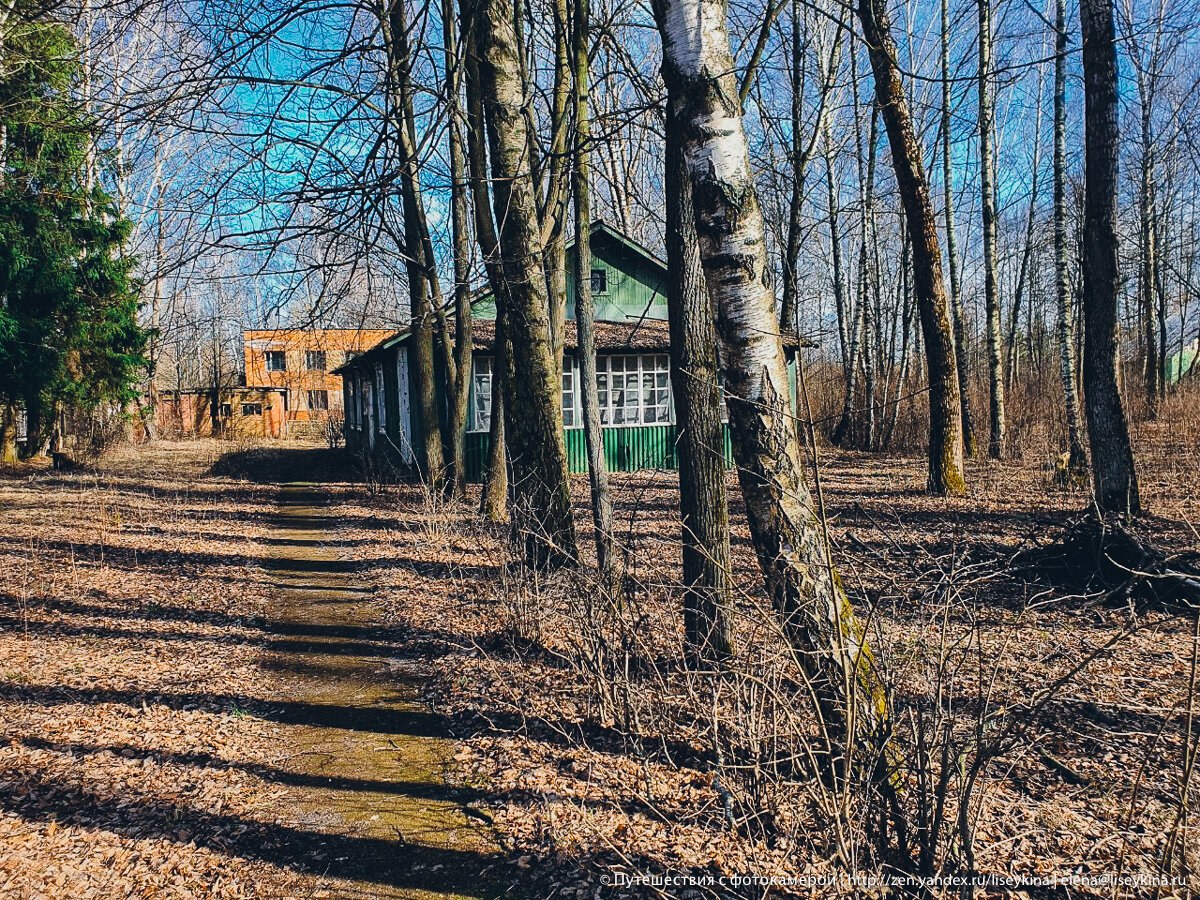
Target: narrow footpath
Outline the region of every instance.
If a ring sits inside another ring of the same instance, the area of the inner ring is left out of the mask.
[[[484,828],[464,812],[471,792],[447,786],[445,775],[453,750],[444,722],[419,701],[420,678],[397,657],[399,648],[370,602],[370,589],[334,537],[335,515],[319,485],[291,484],[283,487],[264,566],[276,588],[268,628],[275,636],[260,664],[282,683],[286,748],[292,770],[312,778],[299,808],[280,812],[298,832],[314,834],[313,853],[321,858],[312,868],[336,879],[334,896],[359,898],[484,897],[500,893],[489,874],[498,850]]]

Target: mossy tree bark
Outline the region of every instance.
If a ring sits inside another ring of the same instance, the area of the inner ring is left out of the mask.
[[[479,79],[491,159],[494,215],[498,224],[499,265],[495,270],[507,291],[505,314],[511,351],[511,368],[505,386],[505,435],[510,466],[513,525],[528,564],[541,570],[575,563],[577,556],[576,536],[571,511],[561,404],[561,383],[551,339],[550,307],[543,263],[544,250],[531,162],[531,138],[527,116],[527,85],[523,79],[512,5],[504,0],[482,0],[478,19]]]
[[[959,494],[965,492],[960,386],[953,333],[944,286],[940,245],[921,148],[908,105],[900,73],[895,62],[897,55],[884,0],[859,0],[858,11],[874,75],[877,102],[884,120],[911,242],[914,286],[920,316],[928,376],[930,421],[928,488],[935,494]]]

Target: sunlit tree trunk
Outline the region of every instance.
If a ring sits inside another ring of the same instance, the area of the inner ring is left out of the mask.
[[[388,56],[390,127],[400,169],[401,196],[404,219],[405,265],[409,289],[411,334],[408,357],[413,404],[418,426],[415,430],[417,464],[423,479],[434,488],[440,487],[445,476],[442,433],[438,405],[433,336],[433,304],[438,301],[432,283],[435,267],[420,185],[411,73],[412,62],[405,0],[392,0],[384,24],[384,37]]]
[[[941,0],[941,99],[942,179],[946,240],[946,253],[949,281],[949,302],[954,330],[956,361],[960,383],[960,402],[964,452],[966,456],[975,456],[976,442],[970,406],[968,346],[959,271],[957,236],[954,208],[951,87],[949,46],[950,40],[950,23],[949,0]]]
[[[859,12],[875,78],[876,94],[889,138],[895,171],[911,237],[915,294],[922,324],[929,386],[930,431],[928,488],[936,494],[955,494],[964,492],[960,388],[952,326],[943,283],[941,253],[919,138],[915,130],[896,61],[896,50],[883,0],[859,0]]]
[[[590,64],[589,60],[590,18],[589,0],[575,0],[573,64],[574,72],[575,134],[573,181],[574,185],[575,239],[574,275],[576,324],[585,438],[587,447],[592,513],[598,564],[601,572],[611,576],[613,569],[613,514],[604,447],[598,395],[593,296],[591,282],[592,258],[590,240],[591,220],[590,147]]]
[[[466,144],[467,166],[476,238],[495,297],[496,308],[491,391],[492,403],[489,430],[489,447],[484,486],[481,493],[480,512],[486,520],[498,523],[507,520],[509,483],[504,421],[505,376],[510,369],[505,310],[508,304],[508,289],[499,261],[499,248],[488,189],[488,161],[484,104],[479,74],[478,25],[479,8],[477,0],[460,0],[462,58],[466,101]]]
[[[512,354],[511,367],[505,388],[505,431],[513,493],[512,522],[528,564],[536,568],[554,568],[576,562],[577,550],[571,510],[561,406],[561,382],[550,335],[550,307],[546,289],[542,241],[531,161],[531,142],[526,115],[527,87],[522,78],[512,6],[504,0],[482,0],[479,20],[479,73],[490,149],[494,213],[498,225],[499,273],[507,288],[506,322]]]
[[[752,177],[726,22],[727,8],[723,0],[656,0],[655,15],[663,40],[663,71],[687,176],[691,183],[699,252],[708,288],[715,305],[735,457],[754,546],[771,597],[806,674],[830,735],[835,758],[861,747],[878,748],[886,731],[887,705],[862,628],[834,571],[821,517],[803,473],[804,460],[789,401],[788,377],[773,292],[769,285],[764,225]],[[850,761],[833,762],[835,771]]]
[[[1082,0],[1080,12],[1082,25],[1086,139],[1083,253],[1082,257],[1084,329],[1083,371],[1085,407],[1091,450],[1095,500],[1102,513],[1136,514],[1140,512],[1139,493],[1127,421],[1117,381],[1117,311],[1119,284],[1117,188],[1119,143],[1117,58],[1112,0]]]
[[[983,264],[989,383],[989,436],[988,455],[996,460],[1004,456],[1006,425],[1000,300],[998,290],[997,247],[997,228],[995,202],[993,101],[991,83],[992,26],[990,0],[978,0],[979,54],[978,94],[981,177],[980,181],[983,241]]]
[[[1059,374],[1063,391],[1068,438],[1069,466],[1077,471],[1087,466],[1087,456],[1083,445],[1079,406],[1070,277],[1068,262],[1068,214],[1066,188],[1066,78],[1068,43],[1066,15],[1066,0],[1056,0],[1056,40],[1054,104],[1054,187],[1054,241],[1056,308],[1056,328],[1059,348]]]
[[[443,0],[442,8],[445,72],[446,111],[450,162],[452,245],[454,280],[455,329],[454,338],[455,360],[455,378],[450,413],[451,447],[452,451],[450,491],[456,496],[464,496],[466,487],[465,439],[472,372],[472,313],[470,301],[470,251],[469,206],[465,153],[462,134],[461,87],[461,63],[458,50],[457,25],[453,0]]]

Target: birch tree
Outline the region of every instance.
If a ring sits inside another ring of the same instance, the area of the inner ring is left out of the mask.
[[[809,682],[831,739],[832,771],[875,762],[852,758],[858,750],[878,751],[886,733],[887,705],[865,636],[833,566],[820,514],[803,474],[804,461],[788,398],[788,381],[774,293],[769,285],[764,223],[753,181],[728,35],[725,0],[655,0],[654,12],[663,43],[663,73],[686,176],[690,182],[700,260],[715,308],[736,464],[755,551],[770,595]]]

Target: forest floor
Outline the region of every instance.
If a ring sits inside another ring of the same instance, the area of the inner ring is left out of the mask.
[[[122,449],[92,471],[19,470],[0,475],[0,897],[374,897],[418,895],[427,888],[480,894],[504,884],[530,896],[681,895],[687,888],[622,888],[618,875],[832,876],[804,783],[727,772],[721,785],[706,728],[748,731],[787,720],[756,700],[706,724],[679,660],[677,484],[672,473],[646,472],[616,477],[619,535],[630,568],[623,600],[602,627],[628,642],[622,656],[588,643],[589,586],[577,576],[524,579],[513,569],[503,531],[480,524],[472,504],[437,503],[416,487],[355,483],[329,452],[300,448],[247,448],[206,442]],[[927,695],[930,656],[949,656],[934,635],[954,632],[961,696],[987,689],[993,706],[1018,705],[1098,648],[1094,661],[1036,708],[1020,744],[983,771],[973,807],[976,865],[980,871],[1013,875],[1160,873],[1172,834],[1185,851],[1170,873],[1200,865],[1195,823],[1175,821],[1190,789],[1183,768],[1186,742],[1197,730],[1188,700],[1194,662],[1193,618],[1173,609],[1136,609],[1066,595],[1011,567],[1015,551],[1055,534],[1084,508],[1084,493],[1055,486],[1051,469],[1035,459],[971,464],[971,496],[948,501],[925,496],[921,461],[825,451],[820,469],[836,560],[903,697]],[[1138,433],[1143,488],[1156,541],[1177,552],[1200,546],[1200,432],[1145,424]],[[734,504],[734,557],[742,647],[767,646],[753,556],[740,506]],[[1102,887],[1030,889],[1029,896],[1142,896],[1154,891]],[[280,481],[321,482],[293,490],[280,507]],[[585,523],[586,480],[577,481],[578,522]],[[1185,896],[1183,876],[1159,896]]]

